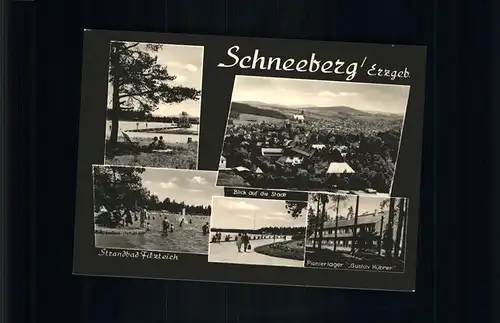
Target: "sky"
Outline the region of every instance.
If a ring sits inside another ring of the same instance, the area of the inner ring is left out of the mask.
[[[379,212],[381,211],[380,203],[389,197],[380,197],[360,196],[358,214],[361,215],[366,212],[373,213],[375,209]],[[347,200],[343,202],[340,202],[339,215],[340,216],[346,217],[349,207],[352,206],[354,211],[356,207],[356,196],[349,196]],[[336,202],[329,202],[327,207],[333,215],[336,210]],[[388,211],[388,203],[382,211]],[[316,208],[315,204],[311,206],[315,209]]]
[[[255,101],[270,104],[285,105],[290,107],[303,105],[320,107],[325,106],[345,106],[364,111],[404,114],[406,110],[410,87],[398,85],[377,84],[345,82],[279,78],[248,76],[236,76],[232,97],[232,101],[238,102]]]
[[[286,227],[306,227],[306,211],[305,209],[303,215],[295,219],[288,213],[285,207],[285,201],[273,200],[255,199],[219,197],[214,197],[212,206],[211,227],[222,229],[257,229],[265,227],[279,226]]]
[[[158,57],[158,64],[167,65],[169,73],[177,76],[177,79],[171,83],[189,87],[193,87],[199,90],[202,90],[203,54],[203,46],[170,45],[165,44],[161,50],[156,53]],[[201,109],[201,99],[197,101],[188,100],[178,104],[166,105],[160,105],[153,115],[160,116],[179,115],[182,111],[186,111],[191,116],[199,117]],[[112,101],[112,93],[111,86],[108,84],[108,106],[110,106]]]
[[[223,188],[215,186],[217,176],[217,172],[190,170],[174,170],[162,169],[146,168],[145,172],[141,174],[143,186],[146,187],[162,201],[166,198],[174,199],[178,202],[184,201],[186,204],[195,205],[211,205],[211,200],[213,195],[220,196],[224,196]]]

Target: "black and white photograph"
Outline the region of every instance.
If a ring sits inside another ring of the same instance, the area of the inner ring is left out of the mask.
[[[94,221],[95,243],[96,247],[109,249],[113,248],[198,254],[207,254],[208,248],[210,217],[212,213],[211,201],[213,196],[223,196],[223,188],[215,187],[216,172],[135,167],[125,166],[93,165],[94,193]]]
[[[105,164],[180,169],[197,169],[198,157],[199,127],[200,123],[203,58],[204,47],[200,46],[176,45],[168,44],[112,41],[110,45],[109,60],[108,98],[107,104]]]
[[[404,272],[408,208],[409,200],[405,198],[390,198],[333,194],[311,193],[309,199],[307,210],[308,217],[305,266],[313,268],[334,269],[342,269],[374,271]]]
[[[415,287],[422,170],[422,155],[426,68],[426,48],[421,46],[371,44],[170,33],[86,30],[83,39],[74,240],[73,270],[75,274],[138,278],[315,287],[413,291]]]
[[[216,185],[278,189],[294,189],[308,191],[322,191],[351,194],[389,195],[398,159],[398,154],[410,86],[283,78],[237,75],[235,79]]]
[[[304,263],[307,201],[288,201],[226,197],[220,197],[214,196],[212,202],[213,214],[210,219],[210,241],[208,258],[209,262],[270,266],[303,267]]]

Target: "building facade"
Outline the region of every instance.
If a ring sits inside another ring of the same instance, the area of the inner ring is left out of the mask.
[[[322,238],[322,248],[329,249],[335,249],[339,251],[346,250],[351,250],[354,240],[356,240],[358,249],[375,250],[382,248],[382,238],[388,222],[388,212],[382,212],[375,210],[374,212],[363,214],[358,216],[357,225],[355,226],[353,215],[349,219],[343,218],[339,219],[337,225],[334,219],[324,223]],[[320,238],[319,231],[316,235],[313,233],[309,235],[307,246],[318,245]],[[398,224],[399,218],[396,213],[394,220],[393,231],[393,240],[396,240],[397,231],[396,229]],[[356,230],[356,238],[354,239],[354,230]],[[400,245],[403,243],[400,240]]]

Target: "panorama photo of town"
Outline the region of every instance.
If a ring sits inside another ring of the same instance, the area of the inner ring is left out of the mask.
[[[281,78],[246,76],[236,76],[220,160],[217,185],[227,187],[246,187],[311,191],[326,191],[347,194],[389,195],[391,189],[397,162],[400,142],[410,87],[408,86]]]
[[[196,169],[198,160],[199,127],[200,123],[203,61],[203,46],[129,42],[112,41],[110,45],[108,95],[108,105],[106,117],[105,152],[105,165],[116,165],[179,169]]]

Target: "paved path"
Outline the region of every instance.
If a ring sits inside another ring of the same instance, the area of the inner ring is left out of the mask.
[[[274,239],[267,239],[265,240],[252,240],[251,242],[252,250],[245,252],[238,253],[236,243],[234,242],[224,242],[219,244],[215,243],[210,243],[208,258],[209,262],[228,263],[258,265],[278,266],[297,267],[303,267],[303,261],[299,260],[288,259],[268,256],[266,255],[254,252],[253,249],[257,247],[273,243]],[[276,242],[284,240],[276,240]]]

